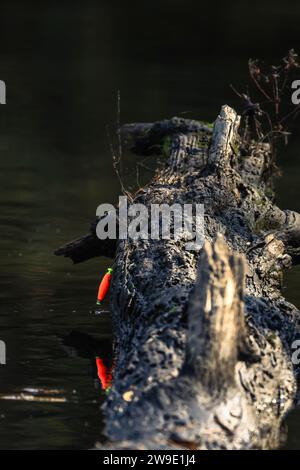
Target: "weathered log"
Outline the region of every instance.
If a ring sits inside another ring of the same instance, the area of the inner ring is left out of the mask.
[[[210,124],[197,121],[174,117],[174,118],[153,123],[139,123],[123,125],[119,132],[125,144],[131,151],[140,155],[159,155],[163,154],[167,138],[177,134],[187,134],[192,132],[203,133],[208,136],[212,131]]]
[[[71,259],[74,264],[82,262],[97,256],[102,256],[112,258],[115,256],[116,246],[116,240],[110,239],[101,240],[97,237],[96,232],[96,226],[99,219],[96,219],[91,225],[90,229],[90,233],[88,233],[82,237],[70,242],[63,246],[59,248],[55,251],[55,255],[59,256],[63,256]]]
[[[299,246],[299,214],[279,209],[268,195],[272,184],[270,168],[271,164],[270,149],[267,144],[255,144],[246,150],[238,135],[239,117],[230,107],[224,105],[212,131],[201,123],[191,128],[189,120],[184,127],[168,130],[159,137],[161,145],[168,148],[169,156],[165,166],[148,186],[138,192],[133,202],[145,205],[167,203],[171,204],[200,203],[205,204],[205,246],[199,253],[187,251],[183,240],[123,240],[118,242],[111,294],[111,308],[115,342],[115,365],[113,386],[105,405],[107,448],[161,449],[165,448],[220,449],[274,448],[280,444],[280,430],[284,418],[296,401],[298,365],[292,363],[292,344],[298,334],[299,311],[281,295],[281,271],[297,261]],[[126,126],[125,133],[140,141],[142,125]],[[148,132],[146,147],[152,148]]]

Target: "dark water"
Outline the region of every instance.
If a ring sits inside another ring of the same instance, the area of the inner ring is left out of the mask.
[[[174,1],[130,2],[126,5],[112,1],[89,1],[33,2],[3,1],[0,21],[0,77],[7,85],[7,105],[0,108],[0,271],[1,283],[0,338],[7,344],[7,364],[0,367],[0,449],[45,449],[88,448],[101,437],[102,423],[100,407],[105,395],[95,384],[95,376],[93,351],[88,354],[66,346],[66,337],[74,330],[93,337],[97,341],[105,360],[109,361],[110,316],[95,317],[88,312],[94,303],[99,278],[109,264],[109,260],[96,259],[74,267],[67,261],[53,256],[53,249],[85,232],[100,202],[116,202],[120,188],[114,174],[104,126],[115,124],[117,89],[121,90],[122,122],[155,120],[183,113],[190,117],[213,120],[223,102],[238,107],[240,103],[227,86],[232,82],[241,89],[246,82],[247,58],[257,56],[272,60],[285,54],[288,49],[299,45],[299,6],[293,2],[264,2],[247,4],[235,1],[212,7],[193,1],[180,2]],[[290,147],[279,157],[284,176],[278,183],[279,200],[282,207],[299,210],[298,186],[300,166],[299,152],[300,132],[296,127]],[[300,270],[296,267],[285,278],[286,296],[300,306],[299,282]],[[294,412],[289,419],[289,448],[300,448],[300,413]],[[135,184],[136,158],[125,159],[126,185]],[[151,175],[144,170],[141,177],[145,180]]]

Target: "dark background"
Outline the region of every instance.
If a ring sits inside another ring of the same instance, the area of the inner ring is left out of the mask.
[[[232,82],[241,92],[246,90],[248,57],[258,57],[270,63],[278,61],[292,47],[299,50],[300,3],[294,1],[250,2],[238,1],[224,2],[178,1],[174,0],[117,2],[100,0],[49,2],[3,0],[0,13],[0,77],[7,85],[7,105],[0,107],[0,302],[0,338],[7,343],[8,364],[0,367],[0,448],[81,448],[91,446],[101,435],[101,416],[99,408],[104,395],[94,387],[88,358],[70,356],[63,346],[61,337],[74,329],[105,339],[110,339],[109,315],[97,319],[88,312],[93,305],[98,282],[109,262],[100,258],[74,268],[69,262],[53,257],[55,247],[85,232],[100,202],[115,202],[120,192],[107,142],[105,126],[115,126],[117,89],[121,91],[121,122],[150,121],[182,114],[213,122],[222,104],[227,103],[241,111],[241,103],[228,86]],[[277,183],[279,203],[285,208],[300,210],[298,194],[300,164],[299,153],[300,134],[298,122],[288,148],[278,156],[284,177]],[[51,397],[55,387],[65,399],[64,403],[24,401],[21,394],[27,387],[46,390]],[[299,269],[294,269],[285,279],[287,298],[299,305]],[[300,448],[300,417],[295,411],[289,419],[289,447]],[[124,163],[126,184],[135,184],[136,158],[127,156]],[[141,176],[146,180],[152,175],[145,170]]]

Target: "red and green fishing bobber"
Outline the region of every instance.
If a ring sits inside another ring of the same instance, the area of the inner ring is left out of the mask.
[[[109,290],[112,276],[112,268],[108,268],[106,273],[103,277],[99,286],[97,300],[97,305],[101,305],[107,294]]]

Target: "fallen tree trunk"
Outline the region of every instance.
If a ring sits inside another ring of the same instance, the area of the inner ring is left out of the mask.
[[[271,168],[272,160],[268,144],[251,144],[246,151],[238,135],[239,117],[231,108],[224,105],[212,128],[199,122],[174,119],[155,124],[125,126],[121,132],[137,151],[148,154],[162,149],[169,155],[165,165],[157,174],[151,183],[137,193],[133,202],[146,205],[199,203],[205,205],[205,246],[199,253],[187,251],[183,240],[122,240],[117,243],[111,297],[111,306],[116,358],[112,388],[105,405],[107,448],[150,449],[176,448],[201,449],[221,449],[273,448],[279,446],[281,425],[286,414],[294,405],[297,395],[297,366],[292,363],[292,345],[298,334],[299,311],[281,295],[282,270],[299,261],[300,217],[296,212],[280,210],[268,195],[272,186]],[[72,246],[59,249],[58,254],[72,257]],[[99,240],[94,254],[104,254],[103,243]]]

